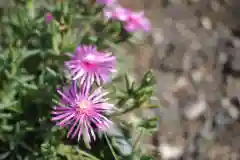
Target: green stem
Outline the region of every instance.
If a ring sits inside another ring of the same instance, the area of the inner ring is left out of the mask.
[[[78,150],[79,153],[92,159],[93,160],[100,160],[100,159],[82,150]]]
[[[80,153],[79,158],[80,156],[80,160],[84,160],[84,158]]]
[[[104,134],[105,138],[111,151],[113,155],[115,160],[118,160],[118,158],[111,144],[110,143],[109,139],[105,133]]]
[[[141,105],[135,105],[132,107],[130,107],[120,112],[114,113],[110,116],[119,116],[125,114],[134,110],[141,107]]]
[[[35,16],[34,4],[34,0],[29,0],[27,3],[28,12],[29,16],[33,19]]]
[[[143,135],[145,131],[144,129],[141,129],[139,134],[134,143],[133,144],[133,148],[132,146],[133,150],[134,151],[137,149],[139,142],[141,139],[141,138]]]

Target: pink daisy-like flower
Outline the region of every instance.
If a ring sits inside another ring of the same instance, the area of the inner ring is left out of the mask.
[[[67,134],[67,138],[71,138],[72,139],[77,137],[78,142],[82,137],[86,144],[89,144],[91,141],[91,139],[95,140],[96,136],[94,131],[99,130],[103,132],[113,123],[107,118],[102,114],[109,113],[113,111],[114,105],[107,102],[107,98],[103,98],[109,93],[103,91],[101,87],[92,92],[92,93],[88,90],[82,88],[78,88],[76,82],[70,85],[70,87],[63,88],[63,91],[57,90],[57,91],[61,97],[60,105],[54,107],[52,112],[53,116],[52,120],[55,122],[57,126],[68,128],[69,130]]]
[[[97,3],[100,4],[108,6],[115,4],[117,1],[118,0],[96,0]]]
[[[47,12],[45,15],[45,22],[46,24],[50,23],[53,19],[53,16],[51,12]]]
[[[115,65],[116,63],[116,57],[114,56],[110,53],[97,51],[97,47],[90,45],[81,45],[76,48],[75,52],[72,56],[72,59],[66,62],[65,63],[66,67],[68,68],[73,79],[74,80],[75,80],[79,79],[81,85],[85,83],[89,84],[93,84],[94,80],[100,86],[101,82],[105,83],[109,81],[111,73],[116,71]]]

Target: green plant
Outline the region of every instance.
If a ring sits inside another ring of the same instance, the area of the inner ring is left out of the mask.
[[[13,160],[62,160],[87,159],[92,160],[133,159],[133,157],[143,160],[151,158],[141,155],[141,151],[138,148],[127,155],[121,152],[120,146],[123,141],[127,143],[131,149],[134,144],[131,140],[128,127],[133,126],[142,130],[146,133],[156,127],[154,119],[142,120],[137,124],[127,124],[123,121],[114,121],[118,129],[119,136],[113,135],[108,133],[104,134],[99,133],[97,141],[90,145],[93,147],[89,150],[84,144],[66,138],[66,130],[54,126],[51,120],[51,108],[54,104],[53,99],[56,99],[56,88],[60,87],[68,82],[63,64],[68,57],[66,53],[73,52],[74,48],[79,44],[91,44],[95,45],[100,49],[109,49],[114,50],[113,46],[119,47],[120,43],[127,41],[132,35],[124,30],[122,22],[114,21],[105,21],[102,15],[102,6],[92,3],[85,3],[81,0],[47,1],[35,1],[33,0],[21,1],[16,0],[11,8],[5,8],[1,9],[0,22],[0,114],[0,159]],[[126,90],[122,91],[121,86],[114,86],[118,78],[122,79],[122,75],[118,75],[107,88],[108,88],[119,111],[111,115],[112,119],[117,116],[127,113],[141,107],[154,107],[150,104],[149,100],[152,95],[154,82],[151,72],[148,72],[137,88],[135,82],[131,83],[127,77],[125,79]],[[47,12],[53,13],[53,20],[46,24],[43,18]]]

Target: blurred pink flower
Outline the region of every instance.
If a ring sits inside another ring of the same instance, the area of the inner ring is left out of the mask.
[[[104,15],[106,19],[110,19],[122,21],[126,21],[128,18],[129,14],[129,10],[120,6],[121,5],[117,5],[117,6],[108,7],[104,8]]]
[[[94,80],[99,86],[101,83],[105,83],[109,81],[111,73],[116,71],[115,64],[116,66],[116,57],[114,56],[110,53],[97,51],[97,47],[90,45],[81,45],[76,48],[75,52],[72,56],[72,59],[64,63],[70,72],[71,76],[72,76],[73,80],[75,80],[79,79],[81,85],[85,83],[89,84],[93,84]]]
[[[94,130],[103,131],[109,127],[112,122],[106,118],[103,114],[107,113],[112,112],[114,107],[113,104],[108,103],[106,98],[104,98],[108,93],[103,91],[102,88],[97,88],[94,92],[90,93],[90,90],[85,90],[82,88],[78,88],[77,82],[73,82],[69,87],[64,87],[63,91],[57,90],[57,91],[61,97],[60,105],[54,107],[52,113],[53,116],[52,119],[56,124],[58,126],[68,128],[69,130],[67,134],[67,138],[71,138],[72,139],[77,137],[78,142],[83,136],[85,143],[89,144],[92,138],[95,141],[96,137]]]
[[[124,25],[124,28],[129,32],[135,32],[139,30],[144,30],[145,32],[149,32],[151,29],[151,25],[149,20],[144,16],[144,12],[134,12],[129,9],[124,8],[119,5],[118,6],[112,7],[108,7],[104,9],[104,15],[106,19],[110,19],[122,21]]]
[[[45,22],[46,24],[50,23],[53,19],[53,16],[51,12],[47,12],[45,15]]]
[[[97,0],[95,1],[99,4],[106,5],[108,6],[116,3],[118,1],[116,0]]]
[[[149,20],[144,16],[144,12],[129,12],[128,18],[125,22],[124,27],[128,32],[134,32],[140,30],[144,30],[145,32],[149,32],[151,29],[151,25]]]

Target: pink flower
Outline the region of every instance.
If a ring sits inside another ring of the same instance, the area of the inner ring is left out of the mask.
[[[71,138],[72,139],[77,137],[78,142],[82,137],[86,144],[90,143],[92,138],[94,141],[96,138],[94,131],[98,130],[101,131],[105,131],[105,129],[109,128],[109,125],[113,123],[102,114],[110,113],[114,107],[113,104],[108,103],[106,98],[104,98],[108,93],[103,91],[102,88],[97,88],[94,92],[90,93],[90,90],[84,90],[83,88],[79,88],[75,82],[69,86],[63,89],[63,91],[57,90],[57,91],[61,97],[60,105],[54,107],[52,112],[53,116],[52,120],[57,123],[55,125],[62,127],[70,129],[67,134],[67,138]]]
[[[125,22],[124,27],[128,32],[135,32],[139,30],[144,30],[145,32],[149,32],[151,29],[151,25],[148,19],[144,16],[144,12],[130,12],[128,18]]]
[[[47,12],[45,15],[45,22],[46,24],[50,23],[53,19],[53,16],[51,12]]]
[[[148,19],[144,16],[144,12],[132,12],[131,10],[124,8],[120,6],[117,6],[113,7],[109,7],[104,9],[104,15],[106,19],[110,19],[122,21],[124,25],[124,28],[129,32],[135,32],[139,30],[144,30],[145,32],[149,32],[151,29],[151,25]]]
[[[109,6],[116,3],[116,0],[96,0],[97,3],[100,4]]]
[[[75,53],[72,55],[72,59],[64,63],[70,72],[71,76],[72,76],[73,80],[75,80],[79,79],[81,85],[85,83],[91,84],[95,81],[100,86],[101,82],[105,83],[109,81],[111,73],[116,71],[115,66],[116,62],[116,58],[110,53],[97,51],[97,47],[90,45],[81,45],[76,48]]]
[[[128,18],[129,14],[129,10],[118,5],[117,6],[104,8],[104,15],[106,19],[110,19],[122,21],[126,21]]]

